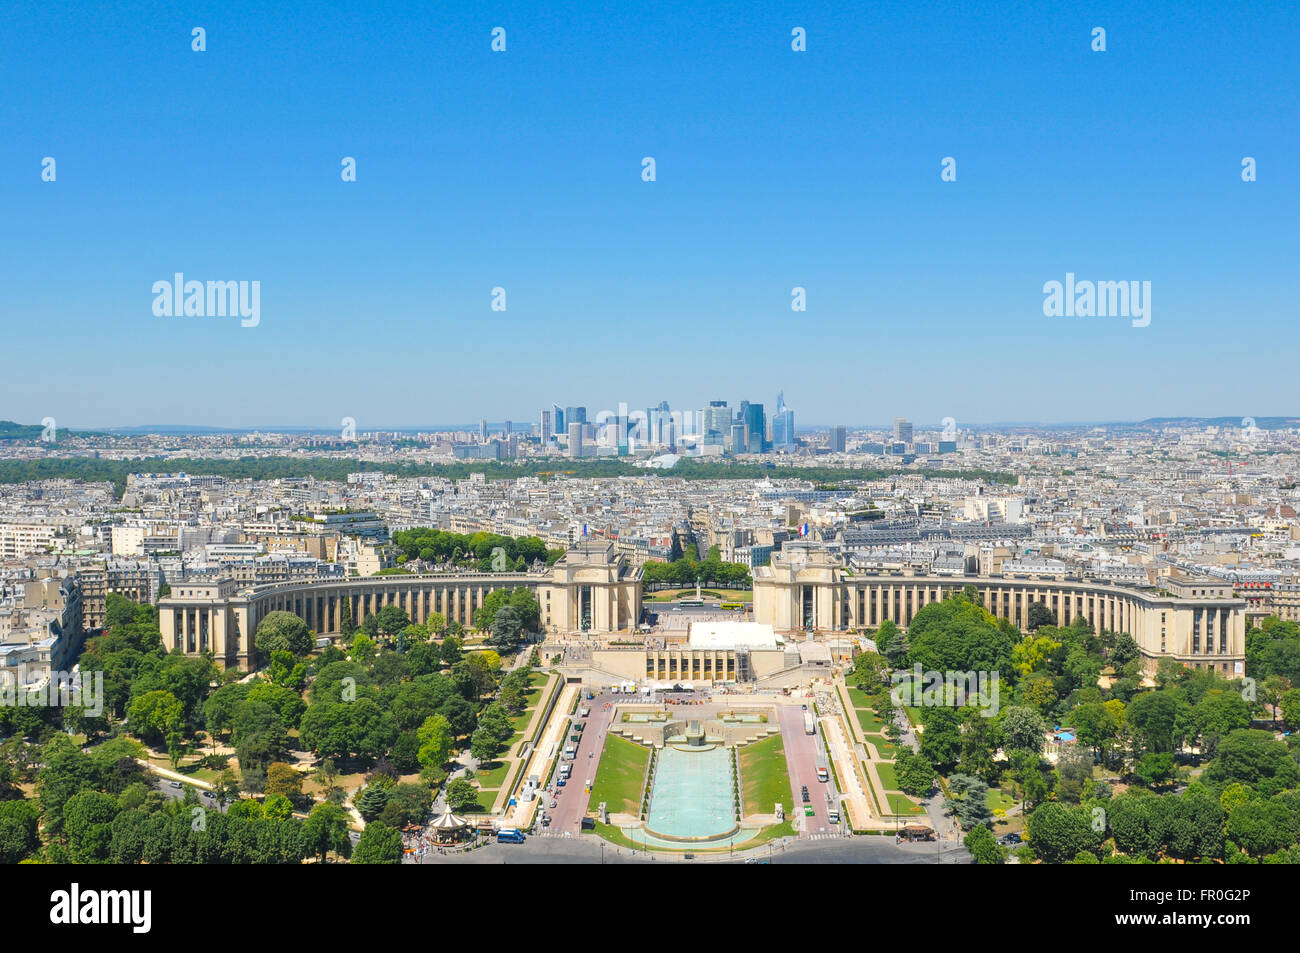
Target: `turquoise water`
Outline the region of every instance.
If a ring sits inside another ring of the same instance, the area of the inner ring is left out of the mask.
[[[667,746],[659,752],[646,827],[649,831],[666,837],[695,838],[721,837],[732,832],[736,826],[731,778],[731,757],[729,751],[721,747],[700,751],[685,751]]]

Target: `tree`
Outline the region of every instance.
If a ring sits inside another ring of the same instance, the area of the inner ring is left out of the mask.
[[[461,813],[480,809],[477,792],[471,782],[458,777],[447,784],[445,794],[448,807],[454,812]]]
[[[71,797],[64,806],[65,831],[68,837],[70,854],[76,863],[93,863],[107,861],[111,838],[111,824],[119,809],[116,799],[94,790],[85,790]]]
[[[395,604],[390,604],[382,607],[375,616],[378,633],[389,638],[393,638],[411,624],[411,620],[407,613],[399,606]]]
[[[183,710],[181,702],[170,691],[156,690],[144,693],[133,701],[128,708],[128,721],[133,731],[148,743],[170,745],[183,725]]]
[[[1045,604],[1041,602],[1034,602],[1028,606],[1027,627],[1031,632],[1042,626],[1056,626],[1056,617],[1054,612]]]
[[[390,786],[385,784],[370,784],[355,798],[354,803],[358,811],[368,823],[378,818],[388,804]]]
[[[501,744],[490,731],[481,728],[474,732],[471,738],[470,751],[473,758],[480,763],[488,763],[494,761],[501,749]]]
[[[891,668],[898,668],[906,664],[909,648],[909,643],[907,637],[892,620],[884,620],[875,634],[875,641],[879,651],[887,660]]]
[[[17,864],[38,849],[40,845],[39,831],[40,811],[35,801],[11,800],[0,803],[0,864]]]
[[[417,731],[417,737],[420,745],[417,756],[420,764],[425,770],[439,772],[450,758],[454,738],[451,724],[447,718],[440,714],[435,714],[426,719]]]
[[[314,854],[323,863],[331,853],[347,858],[351,855],[352,845],[349,835],[348,814],[342,807],[328,803],[315,805],[303,825],[303,835],[304,845],[309,853]]]
[[[1154,789],[1172,780],[1176,774],[1176,767],[1173,754],[1169,752],[1149,752],[1140,759],[1134,766],[1134,773],[1146,786]]]
[[[265,793],[269,796],[279,794],[291,800],[302,796],[303,776],[293,765],[283,762],[272,762],[267,769],[267,778]]]
[[[987,804],[988,785],[979,778],[962,774],[954,774],[949,779],[949,788],[954,796],[946,802],[946,808],[957,815],[961,827],[966,830],[989,823],[993,815]]]
[[[1260,857],[1291,846],[1296,842],[1292,812],[1282,803],[1276,800],[1262,801],[1253,799],[1233,809],[1228,816],[1227,835],[1244,850],[1253,856]]]
[[[1300,689],[1291,689],[1281,694],[1280,703],[1282,718],[1288,729],[1293,730],[1300,728]]]
[[[1220,743],[1215,758],[1206,769],[1206,779],[1215,782],[1239,781],[1269,795],[1300,784],[1300,770],[1285,743],[1275,740],[1268,731],[1240,729],[1230,733]]]
[[[260,621],[256,629],[254,640],[255,647],[264,658],[269,659],[275,651],[287,651],[297,657],[305,656],[312,650],[314,643],[309,629],[304,621],[292,613],[278,610],[269,613]]]
[[[1178,698],[1168,689],[1141,693],[1131,701],[1127,709],[1128,722],[1138,741],[1148,752],[1169,752],[1174,751],[1179,712]]]
[[[928,604],[916,613],[907,631],[910,642],[909,660],[929,671],[946,672],[973,671],[993,673],[1010,673],[1013,669],[1011,658],[1013,639],[999,624],[997,619],[981,605],[963,595],[951,595],[941,601]]]
[[[874,652],[861,652],[854,660],[854,666],[852,675],[858,686],[865,692],[873,692],[885,685],[886,661],[882,655]]]
[[[1083,807],[1068,807],[1052,801],[1038,806],[1028,818],[1027,829],[1029,842],[1037,856],[1049,863],[1062,863],[1072,860],[1082,851],[1095,851],[1100,843],[1100,834],[1092,829],[1090,813]]]
[[[924,729],[920,737],[920,753],[941,773],[947,773],[956,765],[961,749],[960,718],[955,709],[949,707],[935,706],[922,709],[921,717]]]
[[[1047,725],[1041,715],[1033,709],[1021,706],[1009,706],[1002,711],[998,727],[1003,740],[1003,746],[1009,753],[1013,751],[1027,751],[1036,755],[1042,752]]]
[[[1087,784],[1092,779],[1093,761],[1092,754],[1086,749],[1076,744],[1065,748],[1058,757],[1056,769],[1059,776],[1058,793],[1063,801],[1076,804],[1082,801]]]
[[[497,610],[490,625],[491,635],[491,643],[506,649],[511,649],[517,645],[522,635],[523,629],[523,623],[514,607],[510,605],[505,605]]]
[[[974,863],[979,864],[1003,864],[1005,857],[1003,848],[998,845],[991,831],[985,825],[973,826],[965,836],[963,843],[972,856]]]
[[[399,831],[383,824],[375,822],[367,825],[360,837],[350,862],[357,864],[399,864],[404,850]]]
[[[924,797],[934,787],[935,773],[933,765],[924,757],[905,747],[899,750],[895,764],[896,773],[902,792],[915,797]]]

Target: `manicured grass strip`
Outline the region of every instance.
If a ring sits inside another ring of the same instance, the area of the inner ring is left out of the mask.
[[[868,734],[878,734],[883,731],[884,723],[873,711],[865,709],[855,709],[860,724],[864,732]]]
[[[850,686],[846,689],[853,707],[863,709],[870,708],[868,697],[861,689]]]
[[[924,808],[905,795],[899,793],[887,792],[891,811],[894,815],[917,814],[924,813]]]
[[[741,748],[739,753],[740,771],[743,789],[742,796],[745,814],[769,814],[774,812],[774,804],[779,803],[785,805],[787,812],[794,809],[792,788],[781,735],[773,735],[766,739]]]
[[[895,791],[900,790],[894,764],[891,762],[876,762],[876,767],[879,778],[886,789]]]
[[[897,748],[882,735],[876,734],[865,735],[865,741],[869,742],[876,753],[876,760],[893,760],[896,756]]]
[[[502,785],[510,765],[504,761],[490,762],[491,768],[481,767],[475,774],[475,778],[481,789],[498,789]]]
[[[609,735],[606,739],[589,800],[589,807],[593,812],[601,801],[605,802],[610,813],[621,813],[639,815],[644,778],[651,749],[615,735]],[[582,784],[581,779],[571,783]],[[578,770],[575,766],[575,778]]]

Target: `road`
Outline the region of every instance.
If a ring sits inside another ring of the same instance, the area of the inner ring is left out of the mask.
[[[803,839],[773,843],[747,852],[708,858],[698,853],[689,862],[684,855],[630,850],[609,845],[595,836],[589,835],[567,837],[530,835],[524,844],[493,844],[477,850],[449,855],[426,855],[424,864],[548,864],[653,863],[661,865],[691,863],[854,864],[970,864],[969,854],[962,848],[939,842],[895,845],[892,838],[883,836],[833,837],[823,840]]]
[[[828,821],[826,794],[830,784],[818,781],[816,770],[819,752],[816,735],[805,734],[803,722],[804,712],[799,705],[777,703],[777,708],[792,786],[793,805],[786,805],[787,818],[793,821],[797,829],[807,834],[826,833],[838,829]],[[804,806],[800,797],[801,786],[807,786],[815,816],[811,817],[804,816]],[[813,701],[810,697],[807,701],[810,707]]]
[[[560,833],[578,833],[581,828],[581,820],[587,811],[589,800],[584,783],[588,779],[594,780],[607,734],[614,716],[615,702],[620,696],[604,693],[590,700],[582,699],[578,706],[590,708],[592,714],[586,719],[578,719],[586,723],[579,742],[570,781],[563,787],[553,787],[554,795],[548,795],[548,799],[553,796],[558,806],[550,812],[552,820],[550,830]],[[567,732],[561,739],[561,754],[565,745],[570,743]]]

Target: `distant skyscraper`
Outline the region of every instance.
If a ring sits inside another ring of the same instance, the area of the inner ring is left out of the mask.
[[[894,441],[910,444],[913,442],[913,425],[905,418],[896,416],[894,424]]]
[[[833,452],[844,452],[846,448],[846,427],[842,426],[835,426],[830,429],[829,440],[829,449]]]
[[[512,432],[512,421],[507,420],[504,421],[503,434],[508,437]]]
[[[732,412],[725,400],[713,400],[701,413],[702,433],[705,443],[724,443],[729,441],[733,418]]]
[[[568,456],[572,458],[579,458],[583,456],[583,450],[584,446],[583,433],[585,425],[579,422],[569,423],[568,430],[569,443],[568,450]]]
[[[552,411],[543,409],[540,413],[540,434],[541,442],[544,444],[549,442],[554,432],[552,418]]]
[[[563,415],[563,421],[566,428],[574,423],[587,423],[587,418],[585,405],[576,407],[571,406],[565,408]]]
[[[486,443],[487,439],[488,429],[487,421],[481,418],[479,428],[480,443]]]
[[[558,434],[567,433],[567,421],[565,415],[565,411],[557,404],[553,403],[551,412],[553,432]]]
[[[742,401],[740,409],[740,420],[745,430],[745,452],[752,453],[762,453],[765,449],[766,418],[763,404]]]
[[[793,450],[795,446],[794,431],[794,418],[793,411],[786,407],[782,392],[778,392],[776,413],[772,421],[772,442],[775,449]]]

